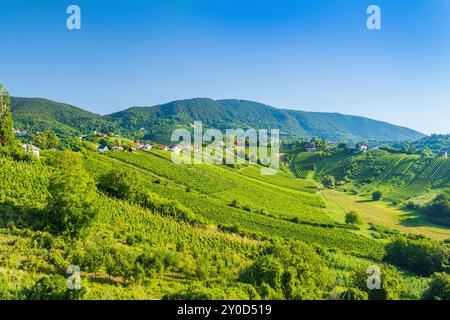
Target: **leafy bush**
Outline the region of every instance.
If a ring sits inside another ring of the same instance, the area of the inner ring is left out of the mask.
[[[65,151],[58,154],[54,160],[58,170],[54,173],[49,185],[49,193],[51,194],[48,205],[48,211],[47,216],[52,230],[58,233],[63,233],[73,237],[79,236],[80,232],[93,220],[97,213],[97,208],[95,203],[96,195],[95,185],[93,179],[87,174],[82,165],[81,157],[77,154]]]
[[[429,289],[424,293],[424,299],[441,300],[450,300],[450,275],[447,273],[437,273],[433,274]]]
[[[381,200],[382,196],[382,192],[380,191],[376,191],[372,193],[372,199],[373,201],[377,201]]]
[[[267,249],[266,255],[260,257],[242,273],[240,279],[244,282],[249,283],[259,288],[262,296],[272,295],[281,292],[285,299],[311,299],[322,298],[329,287],[330,283],[330,273],[323,259],[309,246],[301,242],[294,242],[287,244],[276,244]],[[267,285],[272,290],[267,290]]]
[[[449,260],[449,249],[434,241],[425,239],[415,240],[401,238],[396,240],[395,240],[386,246],[386,255],[384,256],[384,260],[409,270],[423,276],[428,276],[436,272],[441,272],[444,265],[448,264]]]
[[[347,213],[345,217],[345,222],[348,224],[359,224],[360,222],[360,215],[356,211],[352,211],[348,213]]]
[[[336,182],[336,180],[334,176],[328,175],[329,176],[325,176],[322,180],[323,185],[328,188],[331,189],[335,188]]]

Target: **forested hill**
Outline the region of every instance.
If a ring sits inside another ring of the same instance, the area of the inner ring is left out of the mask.
[[[308,137],[317,136],[329,140],[345,140],[351,142],[366,140],[395,141],[416,140],[425,136],[420,133],[410,129],[383,122],[361,117],[330,113],[309,112],[279,109],[256,102],[241,100],[215,100],[203,98],[175,101],[161,105],[149,107],[135,107],[106,116],[101,116],[76,107],[43,99],[29,98],[12,98],[11,105],[14,118],[17,127],[35,130],[52,129],[64,135],[96,130],[112,130],[128,134],[134,134],[144,128],[147,135],[145,138],[159,142],[168,142],[174,129],[183,126],[190,128],[194,121],[202,121],[205,127],[212,127],[220,129],[235,128],[279,128],[283,136],[294,137]]]

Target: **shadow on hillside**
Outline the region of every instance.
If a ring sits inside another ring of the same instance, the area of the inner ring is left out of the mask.
[[[360,199],[362,200],[357,200],[354,202],[361,203],[368,203],[375,202],[374,200],[368,199]]]
[[[404,213],[402,216],[403,220],[401,221],[401,225],[407,227],[432,227],[447,230],[450,228],[440,225],[436,224],[430,221],[426,216],[426,215],[418,210],[409,209],[405,208],[397,208]]]
[[[9,228],[13,226],[19,228],[27,228],[33,230],[33,231],[44,230],[47,224],[45,222],[45,212],[43,209],[18,206],[11,202],[2,202],[0,205],[0,228]]]

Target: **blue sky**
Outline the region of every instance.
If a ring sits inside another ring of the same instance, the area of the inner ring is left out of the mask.
[[[200,97],[250,99],[282,108],[345,113],[366,116],[413,128],[426,133],[449,132],[450,106],[450,0],[294,0],[126,0],[107,1],[103,0],[0,0],[0,26],[2,41],[0,53],[0,80],[14,96],[41,97],[69,103],[103,114],[114,112],[135,105],[152,105],[185,98]],[[366,28],[366,10],[369,4],[379,5],[382,11],[382,30],[372,32]],[[82,12],[82,30],[70,31],[66,28],[66,8],[71,4],[79,5]]]

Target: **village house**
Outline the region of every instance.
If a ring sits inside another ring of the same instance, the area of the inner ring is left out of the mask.
[[[169,151],[170,147],[169,146],[161,145],[159,148],[160,150]]]
[[[98,148],[97,151],[99,153],[103,153],[108,151],[109,150],[107,146],[102,146]]]
[[[27,133],[27,131],[25,130],[18,129],[14,128],[13,130],[14,134],[18,136],[22,135],[26,135]]]
[[[175,153],[180,153],[183,149],[181,147],[177,146],[174,146],[170,147],[169,151]]]
[[[317,151],[317,147],[316,142],[312,142],[310,143],[305,146],[305,150],[308,152],[315,152]]]
[[[439,157],[448,158],[448,152],[446,151],[442,151],[439,153]]]
[[[368,149],[371,151],[379,151],[380,149],[380,147],[378,146],[373,146]]]
[[[115,146],[117,147],[113,147],[112,150],[112,151],[117,152],[118,151],[122,151],[125,149],[121,146]]]
[[[358,143],[357,148],[360,152],[364,153],[368,151],[368,146],[365,144],[359,144]]]
[[[141,148],[146,151],[150,151],[153,147],[154,146],[150,144],[146,144]]]
[[[135,146],[136,148],[141,149],[145,146],[141,143],[137,142],[136,141]]]
[[[128,151],[132,153],[137,153],[137,149],[134,147],[130,147],[129,146]]]
[[[22,144],[23,149],[26,153],[30,153],[34,155],[34,156],[39,158],[40,156],[40,149],[37,147],[31,144]]]

